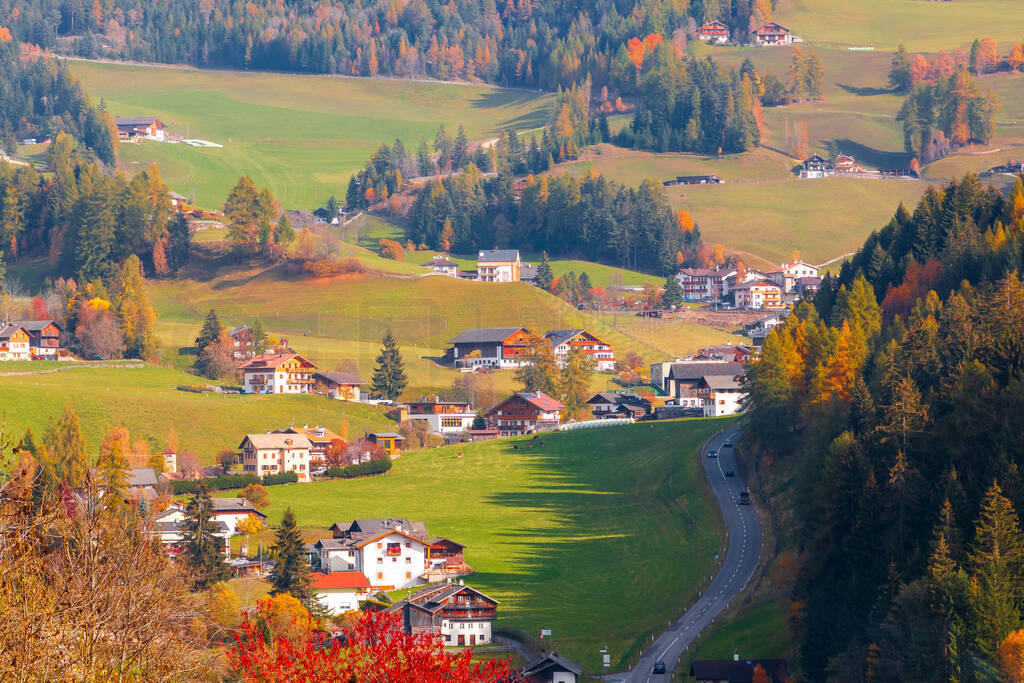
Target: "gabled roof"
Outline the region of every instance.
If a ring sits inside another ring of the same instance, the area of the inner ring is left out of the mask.
[[[338,385],[364,385],[368,383],[352,373],[336,372],[316,372],[313,376],[328,383]]]
[[[552,347],[557,347],[562,344],[569,341],[586,330],[582,329],[576,329],[574,330],[549,330],[544,335],[545,338],[550,340]]]
[[[443,608],[443,601],[449,598],[464,592],[471,592],[488,601],[497,605],[502,603],[472,587],[462,584],[450,584],[445,583],[425,587],[415,592],[407,599],[402,602],[414,605],[431,613],[435,612]]]
[[[722,22],[718,20],[714,20],[706,23],[700,27],[699,31],[703,32],[706,28],[723,29],[728,29],[727,25]]]
[[[157,486],[158,482],[157,476],[155,472],[152,468],[133,468],[128,471],[127,481],[128,487],[134,487]]]
[[[755,30],[755,34],[768,33],[773,34],[784,33],[788,33],[790,30],[775,22],[767,22],[757,29]]]
[[[310,440],[304,434],[279,433],[261,434],[246,434],[239,446],[240,449],[243,448],[247,440],[255,449],[299,449],[303,448],[308,449],[312,447]]]
[[[519,250],[499,249],[493,250],[480,250],[478,256],[478,263],[485,262],[512,262],[519,259]]]
[[[782,289],[779,285],[769,280],[752,280],[744,283],[733,286],[732,290],[741,290],[748,289],[759,286],[768,286],[777,289]]]
[[[421,521],[411,521],[407,518],[392,518],[367,518],[355,519],[350,523],[337,522],[329,528],[349,535],[356,534],[374,535],[384,531],[395,530],[399,528],[404,532],[413,534],[422,540],[427,539],[427,532],[426,525]]]
[[[559,411],[565,409],[564,405],[552,397],[539,391],[537,392],[519,392],[510,397],[493,408],[490,414],[492,414],[500,407],[517,397],[535,407],[539,410],[547,412],[554,411]]]
[[[583,668],[578,663],[560,656],[556,651],[552,651],[532,664],[526,667],[520,673],[525,679],[551,669],[569,671],[578,676],[583,675]]]
[[[155,117],[115,117],[115,122],[116,126],[139,126],[137,125],[147,126],[159,122],[159,119]]]
[[[397,534],[427,546],[427,542],[423,539],[405,532],[394,529],[387,529],[375,534],[371,535],[367,538],[361,540],[353,544],[354,547],[359,548],[363,547],[382,538],[386,537],[393,534]]]
[[[710,375],[702,377],[701,381],[711,389],[716,390],[739,389],[740,385],[735,376],[725,375]]]
[[[747,364],[728,362],[685,362],[681,363],[673,363],[670,368],[668,378],[679,380],[698,380],[708,376],[735,376],[744,374],[748,368]]]
[[[254,357],[241,366],[241,370],[258,371],[272,369],[276,368],[293,358],[297,359],[302,363],[311,367],[316,368],[315,364],[298,354],[292,353],[286,353],[282,354],[262,354]]]
[[[436,255],[430,261],[420,264],[425,267],[436,266],[446,266],[457,267],[456,263],[451,261],[444,257]]]
[[[0,339],[8,339],[16,332],[20,330],[27,335],[30,333],[20,324],[15,323],[0,326]]]
[[[211,498],[214,515],[215,514],[236,513],[253,514],[266,518],[266,515],[258,510],[251,502],[243,498]]]
[[[510,337],[518,332],[527,330],[523,327],[511,327],[507,328],[477,328],[469,329],[464,331],[448,342],[449,344],[472,343],[502,343]]]
[[[12,324],[19,325],[28,332],[40,332],[46,327],[50,325],[56,326],[59,331],[63,328],[53,320],[37,320],[35,321],[23,321],[14,323]]]
[[[428,543],[432,546],[446,544],[458,547],[459,548],[465,548],[466,546],[444,537],[436,537],[430,539]]]
[[[398,433],[394,432],[376,432],[374,433],[370,433],[369,436],[375,439],[384,438],[390,438],[403,441],[406,440],[405,437]]]
[[[325,574],[313,574],[311,577],[310,587],[316,589],[367,589],[371,587],[370,583],[363,572],[332,572]]]

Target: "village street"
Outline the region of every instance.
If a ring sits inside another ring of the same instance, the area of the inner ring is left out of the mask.
[[[667,680],[677,662],[690,645],[745,587],[757,566],[761,542],[761,533],[756,512],[753,505],[739,505],[740,493],[746,489],[745,475],[731,447],[723,448],[724,441],[738,439],[739,429],[733,429],[709,439],[700,454],[705,473],[721,508],[729,537],[726,555],[713,580],[694,605],[650,646],[632,671],[607,676],[606,680],[627,683]],[[666,674],[654,674],[653,669],[657,661],[665,662]],[[707,458],[707,452],[712,449],[718,450],[719,458]],[[736,472],[736,476],[725,476],[730,469]]]

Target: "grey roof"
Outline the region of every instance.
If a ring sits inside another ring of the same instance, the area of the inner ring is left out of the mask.
[[[704,361],[698,362],[684,362],[671,364],[668,379],[685,380],[697,380],[709,376],[735,376],[745,374],[748,364],[739,363]]]
[[[513,334],[526,328],[520,327],[511,327],[507,328],[479,328],[469,329],[464,331],[448,342],[449,344],[470,343],[499,343],[503,341]]]
[[[422,263],[421,265],[427,267],[435,265],[446,266],[453,266],[457,267],[457,263],[453,262],[448,259],[444,257],[438,256],[434,256],[430,261]]]
[[[362,538],[364,536],[374,535],[387,530],[396,530],[400,527],[403,532],[424,540],[428,538],[426,526],[423,522],[415,522],[403,517],[404,518],[371,518],[355,519],[349,525],[339,522],[332,526],[332,529],[336,528],[344,533]]]
[[[242,444],[247,440],[257,449],[266,449],[311,448],[312,444],[306,436],[298,434],[289,434],[272,433],[268,434],[247,434],[243,440]]]
[[[531,281],[536,279],[538,270],[538,266],[522,266],[520,270],[520,281]]]
[[[711,389],[718,389],[722,390],[727,389],[739,389],[740,385],[735,376],[717,375],[712,375],[710,376],[703,376],[702,381]]]
[[[369,435],[375,438],[393,438],[397,440],[406,440],[405,437],[398,433],[394,432],[374,432]]]
[[[524,668],[521,673],[524,678],[528,678],[550,668],[559,667],[564,670],[569,671],[579,676],[583,674],[583,670],[582,666],[575,662],[559,655],[556,651],[552,651],[532,664]]]
[[[19,325],[27,331],[30,332],[39,332],[48,325],[52,324],[60,330],[61,328],[54,320],[37,320],[35,321],[21,321],[13,323],[15,325]]]
[[[151,486],[155,487],[158,483],[157,475],[152,468],[134,468],[128,471],[127,484],[131,487],[142,487]]]
[[[571,330],[550,330],[546,332],[544,336],[551,341],[552,347],[556,347],[575,336],[585,331],[582,329],[575,329]]]
[[[155,117],[115,117],[115,124],[118,126],[143,125],[149,125],[159,120]]]
[[[352,542],[348,539],[323,538],[318,540],[314,547],[318,547],[330,550],[340,550],[348,548]]]
[[[233,512],[243,512],[260,515],[265,517],[265,515],[253,506],[251,502],[243,498],[211,498],[214,514]]]
[[[338,372],[316,372],[313,377],[323,379],[330,383],[340,385],[363,385],[368,383],[352,373]]]
[[[477,262],[503,262],[516,261],[519,257],[519,250],[499,249],[493,250],[480,250],[478,256]]]
[[[15,332],[19,329],[24,329],[22,325],[17,323],[12,323],[14,324],[9,324],[0,326],[0,338],[8,338]]]

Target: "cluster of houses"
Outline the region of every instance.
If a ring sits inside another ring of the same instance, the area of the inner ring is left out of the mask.
[[[61,342],[62,327],[52,320],[36,320],[34,321],[14,321],[0,324],[0,361],[14,361],[48,359],[55,359],[67,353]]]
[[[769,21],[760,26],[751,33],[752,43],[757,46],[772,46],[789,45],[803,41],[800,37],[795,35],[787,28],[775,22]],[[729,27],[721,21],[715,20],[702,25],[697,31],[697,39],[716,44],[724,44],[730,42],[732,36]]]
[[[524,327],[505,328],[478,328],[466,330],[448,342],[453,346],[447,351],[446,360],[460,368],[478,368],[483,367],[499,369],[519,367],[527,362],[530,350],[531,331]],[[551,345],[558,362],[564,362],[574,348],[589,355],[598,371],[613,371],[615,366],[615,356],[611,345],[585,329],[549,330],[542,335]]]
[[[821,282],[818,268],[803,261],[794,261],[765,272],[750,270],[743,272],[729,268],[683,268],[675,275],[683,291],[686,300],[730,305],[738,309],[782,309],[817,291]]]
[[[514,249],[495,249],[478,251],[476,270],[459,270],[458,264],[441,255],[436,255],[429,261],[422,263],[421,265],[442,274],[462,279],[485,282],[533,282],[536,276],[536,267],[522,262],[519,251]]]
[[[805,179],[821,178],[826,177],[863,174],[868,173],[859,166],[853,156],[842,154],[837,155],[834,159],[827,159],[815,153],[803,161],[800,168],[799,177]]]

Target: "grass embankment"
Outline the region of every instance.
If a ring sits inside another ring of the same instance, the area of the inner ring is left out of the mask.
[[[773,600],[748,609],[707,631],[705,635],[698,639],[679,663],[680,680],[685,680],[692,662],[697,659],[731,659],[736,652],[744,659],[753,658],[783,658],[791,656],[794,642],[790,636],[781,600]]]
[[[109,111],[120,116],[158,116],[174,135],[213,141],[223,148],[194,148],[186,145],[148,142],[120,146],[121,165],[130,172],[140,171],[156,160],[168,185],[187,196],[194,191],[197,203],[205,207],[219,206],[240,174],[248,174],[259,187],[268,186],[285,207],[311,209],[323,204],[331,194],[343,198],[350,174],[361,168],[381,142],[393,143],[399,137],[413,155],[421,137],[431,141],[441,123],[454,135],[459,124],[463,124],[470,139],[494,138],[504,127],[533,128],[546,124],[550,97],[532,91],[484,86],[343,77],[200,70],[169,67],[103,64],[74,61],[71,68],[95,101],[103,99]]]
[[[62,372],[21,376],[0,376],[0,411],[8,434],[18,440],[29,426],[39,439],[51,417],[57,418],[68,403],[79,417],[89,454],[95,458],[107,429],[118,426],[128,427],[133,439],[146,438],[155,454],[165,448],[168,434],[172,428],[177,432],[181,450],[195,451],[204,464],[212,464],[219,449],[236,447],[244,434],[286,427],[291,424],[323,424],[335,430],[347,419],[351,435],[361,435],[364,430],[394,429],[394,425],[377,409],[369,406],[311,396],[260,396],[201,394],[176,390],[176,386],[203,383],[203,379],[170,369],[148,366],[140,368],[104,368],[76,367]],[[38,362],[36,368],[49,368],[53,364]]]
[[[525,438],[456,446],[403,455],[386,476],[270,487],[269,523],[278,524],[285,509],[292,508],[301,526],[321,528],[326,538],[330,524],[359,517],[402,516],[425,522],[431,534],[447,536],[467,545],[466,559],[476,571],[466,582],[501,601],[498,626],[515,627],[537,636],[542,628],[552,628],[554,647],[596,672],[600,667],[599,648],[608,645],[615,668],[621,668],[651,634],[682,610],[712,566],[720,541],[720,514],[702,481],[696,449],[707,437],[727,424],[722,420],[686,420],[566,433],[544,433],[542,447]]]

